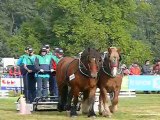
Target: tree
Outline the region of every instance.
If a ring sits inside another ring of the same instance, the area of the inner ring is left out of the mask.
[[[7,32],[2,28],[4,27],[0,26],[0,57],[3,57],[10,56],[10,51],[9,47],[7,43],[7,38],[8,40]]]
[[[116,1],[108,0],[110,1],[102,0],[101,1],[95,0],[85,0],[81,1],[77,0],[74,1],[70,0],[51,0],[46,2],[42,0],[39,4],[41,6],[47,6],[46,10],[54,11],[52,15],[52,21],[51,25],[54,26],[52,30],[55,35],[55,39],[58,41],[59,45],[65,49],[66,53],[70,55],[74,55],[81,51],[88,46],[94,46],[97,48],[101,47],[104,52],[109,46],[116,46],[122,48],[122,50],[126,55],[124,62],[131,63],[134,57],[139,58],[138,61],[143,62],[140,60],[148,59],[146,58],[151,57],[151,52],[149,47],[143,47],[148,45],[136,40],[133,40],[132,35],[136,27],[134,16],[136,11],[137,6],[135,2],[130,0],[131,1],[120,0],[122,1],[114,0]],[[138,56],[138,54],[143,54],[143,51],[146,51],[146,56]],[[128,55],[132,54],[132,56]]]

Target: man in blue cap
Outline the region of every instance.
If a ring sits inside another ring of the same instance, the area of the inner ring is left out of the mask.
[[[24,57],[23,62],[22,62],[24,65],[24,67],[27,72],[26,77],[27,77],[25,82],[26,82],[27,87],[27,91],[26,95],[27,93],[26,97],[26,101],[32,103],[36,97],[36,86],[35,73],[35,69],[34,65],[36,56],[34,53],[33,49],[31,47],[30,49],[29,47],[28,52],[29,55]]]
[[[50,76],[50,73],[54,71],[52,68],[52,56],[47,54],[47,49],[44,47],[42,47],[40,51],[38,56],[36,57],[35,62],[35,67],[38,72],[36,75],[35,73],[35,75],[37,82],[37,97],[48,96],[47,84],[49,80]]]
[[[22,64],[24,58],[28,56],[29,53],[28,50],[30,47],[26,47],[25,50],[25,54],[19,57],[19,58],[17,62],[17,66],[21,67],[20,68],[21,73],[23,77],[23,86],[24,88],[23,93],[25,97],[27,96],[27,92],[26,89],[27,91],[26,80],[26,74],[27,72],[24,68],[23,62]]]
[[[50,78],[49,85],[50,95],[53,96],[58,96],[58,90],[57,83],[55,75],[55,73],[53,73]],[[63,54],[64,54],[62,49],[60,48],[55,48],[53,58],[52,56],[53,60],[52,62],[52,66],[56,71],[56,66],[60,60],[62,57],[63,59]]]

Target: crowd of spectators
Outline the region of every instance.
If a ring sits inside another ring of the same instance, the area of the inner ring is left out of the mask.
[[[160,75],[160,60],[157,60],[155,64],[152,65],[150,61],[148,60],[146,60],[142,66],[140,65],[136,62],[135,62],[131,65],[128,67],[124,64],[121,66],[122,71],[124,75]]]
[[[124,63],[121,67],[123,75],[160,75],[160,60],[158,60],[153,64],[151,64],[150,60],[146,60],[142,66],[140,65],[136,62],[135,61],[132,65],[131,64],[128,68]],[[144,93],[148,94],[156,91],[144,91]],[[160,91],[157,91],[157,93],[160,93]]]
[[[16,77],[20,77],[21,75],[20,67],[18,66],[14,66],[10,68],[9,71],[9,76],[16,78]]]

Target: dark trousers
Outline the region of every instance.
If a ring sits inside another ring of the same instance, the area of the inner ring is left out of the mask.
[[[51,75],[49,81],[49,86],[50,96],[58,96],[58,90],[56,78],[55,76]]]
[[[37,82],[37,97],[48,96],[48,93],[47,84],[49,80],[49,78],[45,78],[39,77],[40,78],[36,78]]]
[[[36,74],[34,73],[28,73],[27,76],[27,80],[26,81],[28,82],[26,82],[28,90],[27,88],[27,97],[28,95],[27,100],[28,101],[31,103],[33,102],[36,97],[36,80],[34,75]]]
[[[26,77],[27,79],[26,74],[23,74],[23,93],[26,99],[27,99],[27,88],[28,90],[27,85],[28,84],[27,81]]]

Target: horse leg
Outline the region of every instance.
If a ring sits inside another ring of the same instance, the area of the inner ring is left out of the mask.
[[[100,98],[103,103],[99,103],[101,104],[102,116],[106,117],[108,117],[106,116],[111,117],[111,113],[109,107],[109,102],[107,94],[107,89],[106,91],[105,87],[104,87],[100,89]]]
[[[88,117],[95,116],[96,116],[94,109],[95,95],[96,91],[96,87],[95,87],[91,89],[89,93],[89,102],[88,100],[89,108]]]
[[[73,98],[73,105],[71,105],[71,109],[70,112],[71,110],[70,115],[72,117],[77,116],[77,105],[78,101],[79,91],[74,91]]]
[[[99,97],[99,106],[98,107],[99,111],[99,115],[102,115],[102,111],[104,110],[102,98],[102,94],[100,94]]]
[[[89,91],[87,90],[88,91],[84,91],[83,94],[82,109],[82,114],[88,114],[89,108],[88,102],[89,98],[88,100],[89,95]]]
[[[114,91],[114,95],[113,100],[111,100],[112,105],[109,107],[111,112],[114,113],[116,110],[117,112],[118,106],[118,101],[119,91]]]
[[[65,110],[66,102],[67,102],[68,90],[68,86],[66,85],[62,87],[59,91],[59,96],[58,107],[58,111],[61,112]]]
[[[72,90],[70,88],[68,94],[67,100],[66,109],[68,112],[71,108],[72,96],[73,98]]]

